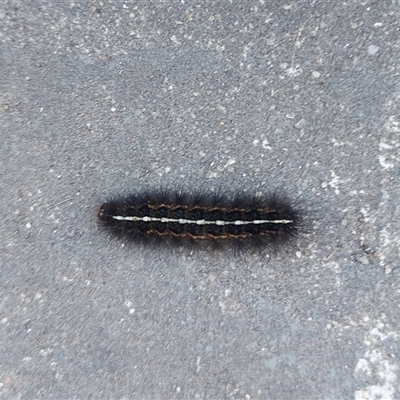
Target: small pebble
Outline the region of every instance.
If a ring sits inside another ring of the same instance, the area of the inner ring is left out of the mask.
[[[375,45],[369,45],[368,48],[368,53],[369,55],[373,55],[377,54],[378,50],[379,52],[379,47]]]
[[[304,128],[306,123],[305,119],[303,118],[298,121],[298,122],[294,124],[294,128],[299,130]]]

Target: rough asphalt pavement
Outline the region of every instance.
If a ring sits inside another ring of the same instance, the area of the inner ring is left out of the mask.
[[[223,1],[48,1],[0,0],[0,184],[2,200],[0,230],[0,399],[355,399],[400,399],[400,180],[399,176],[400,146],[400,5],[398,1]],[[294,244],[275,254],[263,252],[203,251],[187,248],[148,248],[110,239],[96,224],[96,211],[106,196],[156,188],[255,193],[282,190],[305,210],[308,228]]]

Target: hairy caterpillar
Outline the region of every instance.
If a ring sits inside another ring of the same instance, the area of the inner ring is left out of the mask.
[[[180,192],[169,193],[165,191],[149,192],[111,199],[100,206],[98,217],[100,224],[116,236],[145,243],[149,243],[208,244],[219,246],[225,244],[233,244],[243,248],[254,246],[271,248],[281,245],[294,237],[299,230],[301,223],[301,213],[285,198],[276,194],[263,197],[259,196],[237,195],[231,198],[221,195],[190,195]]]

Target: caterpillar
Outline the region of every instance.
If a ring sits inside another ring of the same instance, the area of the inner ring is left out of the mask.
[[[204,244],[218,247],[225,244],[232,244],[242,248],[247,248],[252,246],[274,248],[292,239],[299,231],[302,219],[301,214],[284,196],[277,194],[262,196],[236,195],[232,197],[221,195],[188,194],[178,191],[171,193],[164,191],[131,194],[125,197],[114,197],[101,205],[98,212],[98,219],[101,226],[105,228],[115,236],[143,243],[172,243],[197,245]]]

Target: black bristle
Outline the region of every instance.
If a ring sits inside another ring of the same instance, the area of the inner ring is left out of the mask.
[[[181,245],[188,244],[209,244],[213,247],[222,245],[226,243],[235,245],[240,248],[260,247],[275,248],[292,239],[300,230],[302,223],[301,213],[283,195],[273,194],[265,197],[244,195],[226,196],[221,194],[203,195],[196,192],[193,196],[180,191],[170,193],[166,191],[158,191],[113,198],[101,205],[98,214],[99,223],[114,235],[129,240],[152,244],[164,243]]]

